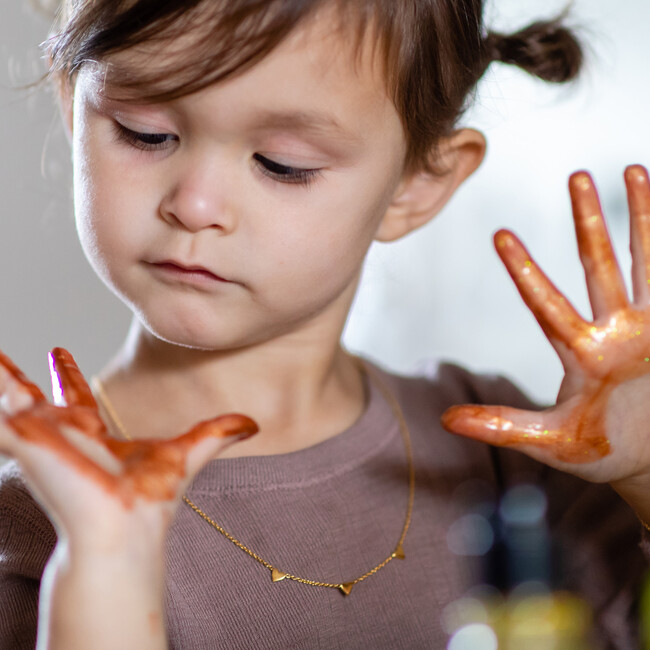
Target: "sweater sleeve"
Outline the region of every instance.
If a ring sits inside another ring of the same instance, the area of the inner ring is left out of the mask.
[[[56,542],[56,534],[48,519],[31,495],[16,464],[11,462],[0,468],[0,648],[10,648],[14,650],[33,649],[36,641],[39,590],[42,573]]]

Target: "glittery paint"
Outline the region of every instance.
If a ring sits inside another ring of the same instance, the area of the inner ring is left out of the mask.
[[[92,393],[70,353],[58,347],[49,355],[53,389],[58,406],[49,404],[43,395],[6,356],[0,354],[0,364],[15,381],[33,396],[34,402],[32,406],[6,418],[6,422],[24,441],[52,450],[62,462],[88,477],[107,491],[118,496],[128,508],[137,497],[157,501],[171,500],[177,495],[178,485],[185,476],[188,454],[198,443],[209,437],[224,438],[230,436],[238,436],[243,439],[256,433],[258,428],[255,422],[243,415],[231,414],[200,423],[178,438],[167,440],[118,441],[110,436],[100,416]],[[71,428],[88,438],[89,442],[108,451],[121,467],[120,474],[111,473],[97,461],[81,452],[64,433],[65,428]]]
[[[625,174],[630,210],[634,285],[634,303],[630,303],[606,227],[593,181],[586,172],[578,172],[572,176],[569,183],[578,244],[594,316],[594,322],[584,320],[540,269],[514,234],[501,230],[495,237],[496,248],[523,299],[556,349],[565,367],[579,377],[580,389],[553,409],[540,413],[495,406],[454,406],[443,414],[442,423],[447,430],[501,446],[530,446],[546,448],[559,461],[578,463],[596,461],[612,452],[605,425],[610,399],[615,388],[650,372],[650,289],[650,184],[646,170],[638,165],[629,167]]]

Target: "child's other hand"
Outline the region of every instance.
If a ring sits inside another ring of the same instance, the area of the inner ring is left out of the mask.
[[[650,498],[650,298],[650,185],[647,172],[642,166],[631,166],[625,172],[631,227],[633,302],[629,300],[604,221],[596,190],[590,176],[583,171],[572,175],[569,183],[578,244],[594,318],[593,323],[584,320],[544,274],[512,232],[502,231],[495,236],[496,248],[528,307],[532,311],[563,363],[565,375],[556,406],[539,413],[496,406],[455,406],[445,412],[441,421],[447,430],[496,445],[513,447],[547,464],[595,482],[610,482],[631,502]],[[636,509],[648,516],[648,505]]]
[[[198,424],[192,430],[177,438],[169,440],[119,441],[109,436],[89,387],[70,354],[62,349],[54,349],[50,355],[54,405],[48,403],[38,387],[27,379],[7,357],[0,352],[0,451],[18,460],[32,489],[54,523],[60,536],[91,551],[119,550],[120,545],[138,538],[141,545],[145,539],[161,544],[168,525],[182,493],[203,464],[231,444],[255,433],[258,429],[253,421],[242,415],[228,415]]]

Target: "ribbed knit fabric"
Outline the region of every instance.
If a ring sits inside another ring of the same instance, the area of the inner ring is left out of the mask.
[[[516,453],[500,451],[444,432],[438,422],[443,410],[454,403],[499,403],[525,407],[528,401],[504,379],[476,377],[454,366],[442,366],[435,380],[396,377],[379,372],[401,403],[410,428],[416,468],[415,509],[404,547],[406,560],[395,559],[377,573],[355,586],[348,597],[333,589],[308,586],[287,580],[273,584],[269,570],[250,558],[183,503],[168,537],[166,611],[170,647],[179,650],[226,648],[363,648],[390,649],[445,648],[448,636],[442,626],[442,610],[475,581],[474,567],[450,551],[446,540],[448,528],[462,513],[458,490],[468,479],[481,478],[500,488],[522,479],[543,483],[550,497],[549,518],[558,537],[570,544],[572,561],[567,567],[566,583],[593,603],[602,648],[635,648],[634,601],[646,563],[639,548],[640,526],[631,512],[607,486],[592,486],[544,467]],[[395,417],[375,385],[370,382],[368,408],[353,428],[308,449],[276,456],[212,460],[194,481],[188,496],[225,529],[280,570],[314,580],[338,583],[354,580],[391,554],[399,537],[406,512],[408,481],[404,445]],[[55,540],[53,530],[27,492],[15,466],[10,464],[0,474],[0,649],[34,647],[38,580]]]

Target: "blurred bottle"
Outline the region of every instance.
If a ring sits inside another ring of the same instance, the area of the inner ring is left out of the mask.
[[[447,541],[454,552],[481,557],[482,581],[463,598],[451,604],[445,611],[445,623],[451,638],[446,650],[593,650],[598,647],[591,635],[592,617],[589,606],[576,595],[559,589],[561,573],[561,549],[552,542],[546,521],[547,502],[543,491],[534,485],[522,484],[509,490],[497,504],[494,500],[482,499],[473,504],[469,512],[450,528]]]

